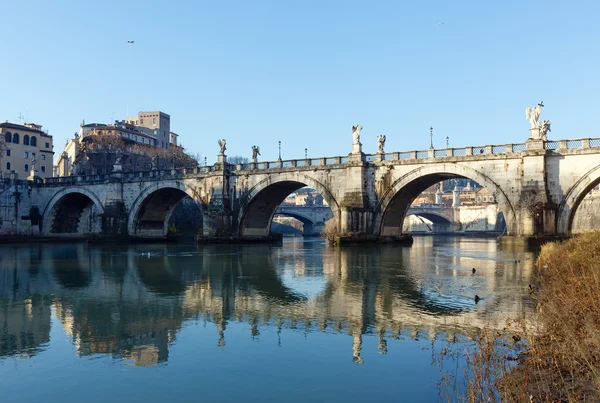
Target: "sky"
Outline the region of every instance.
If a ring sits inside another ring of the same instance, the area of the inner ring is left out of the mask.
[[[199,153],[215,163],[221,137],[227,140],[227,154],[250,157],[252,144],[261,147],[261,160],[276,160],[280,140],[282,159],[303,158],[305,147],[310,157],[347,155],[351,150],[353,124],[362,124],[361,142],[365,153],[377,152],[377,134],[387,135],[386,152],[429,148],[429,127],[434,127],[434,147],[444,148],[447,136],[451,147],[524,142],[530,134],[524,108],[545,101],[541,118],[552,121],[550,139],[597,137],[592,111],[600,109],[600,30],[598,1],[434,1],[273,0],[269,1],[63,1],[22,0],[1,3],[0,48],[4,56],[0,68],[0,121],[40,123],[54,138],[55,158],[82,123],[107,123],[146,111],[160,110],[171,115],[171,127],[188,153]]]

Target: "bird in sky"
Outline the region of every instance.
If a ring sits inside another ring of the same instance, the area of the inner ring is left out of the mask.
[[[134,40],[128,40],[127,43],[130,44],[134,44]]]
[[[444,23],[445,22],[441,21],[436,25],[440,26],[438,25],[444,25]]]

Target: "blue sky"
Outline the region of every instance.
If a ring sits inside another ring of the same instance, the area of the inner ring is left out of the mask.
[[[82,122],[109,122],[145,110],[161,110],[171,115],[172,127],[188,151],[201,153],[214,163],[218,151],[217,138],[227,138],[229,155],[250,156],[253,143],[260,146],[263,159],[277,159],[277,141],[282,140],[282,158],[303,158],[305,146],[310,157],[344,155],[351,151],[351,125],[359,123],[364,127],[361,138],[364,152],[376,152],[378,133],[387,135],[386,151],[425,149],[429,146],[429,127],[434,126],[434,144],[442,148],[448,135],[452,146],[499,144],[524,141],[529,135],[524,109],[543,100],[546,106],[541,117],[552,121],[551,139],[596,137],[593,111],[599,109],[600,33],[600,2],[592,1],[311,1],[96,1],[44,1],[23,0],[1,3],[0,45],[5,59],[0,65],[0,120],[17,121],[20,114],[46,128],[54,136],[57,153]]]

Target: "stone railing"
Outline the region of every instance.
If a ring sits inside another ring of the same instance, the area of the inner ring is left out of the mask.
[[[513,143],[501,145],[471,146],[459,148],[435,149],[369,154],[365,154],[366,162],[393,161],[400,161],[457,157],[465,157],[481,155],[497,155],[522,153],[527,151],[527,143]],[[170,177],[176,177],[191,174],[208,173],[223,170],[222,164],[216,164],[212,166],[199,166],[195,168],[179,168],[164,170],[157,170],[134,172],[121,172],[106,174],[72,176],[48,178],[44,180],[44,184],[74,184],[84,182],[102,182],[117,179],[155,178]],[[289,168],[338,165],[349,163],[349,156],[330,157],[254,162],[239,164],[227,164],[228,170],[233,171],[278,169]],[[600,138],[584,138],[586,139],[555,140],[542,142],[545,150],[553,150],[582,149],[600,147]]]

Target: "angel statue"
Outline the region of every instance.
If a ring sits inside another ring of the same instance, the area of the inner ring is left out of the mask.
[[[541,139],[545,141],[547,141],[547,132],[551,131],[550,126],[551,126],[550,121],[546,120],[543,120],[540,124],[539,126]]]
[[[358,125],[352,127],[353,143],[355,144],[359,144],[360,142],[360,131],[362,130],[362,126]]]
[[[219,139],[218,142],[218,144],[220,148],[220,154],[223,155],[226,149],[226,140],[224,139]]]
[[[540,108],[544,107],[543,102],[544,101],[540,101],[537,106],[533,108],[529,107],[526,110],[526,117],[529,121],[531,126],[531,129],[535,129],[540,127],[540,123],[538,121],[542,109]]]
[[[253,162],[257,162],[257,158],[259,154],[261,156],[259,147],[255,145],[253,145],[252,148],[252,160]]]
[[[384,153],[384,149],[385,145],[386,137],[385,135],[379,135],[377,136],[378,144],[378,153]]]

